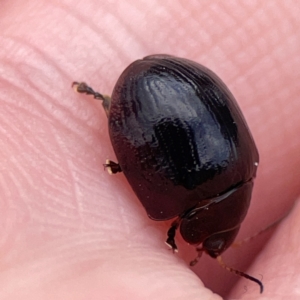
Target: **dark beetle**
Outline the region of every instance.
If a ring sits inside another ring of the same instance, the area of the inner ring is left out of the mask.
[[[116,83],[111,99],[94,91],[84,83],[75,82],[73,86],[80,92],[94,95],[95,98],[103,100],[103,105],[108,116],[109,132],[118,163],[108,161],[106,165],[112,173],[123,172],[135,193],[145,208],[149,217],[155,220],[166,220],[177,217],[168,232],[167,244],[176,250],[175,235],[177,227],[185,241],[197,247],[198,256],[191,264],[195,264],[203,251],[214,258],[218,258],[222,265],[233,272],[256,282],[263,288],[262,284],[259,280],[239,271],[234,270],[224,265],[219,257],[233,242],[246,215],[250,202],[253,185],[253,180],[256,175],[259,159],[258,151],[245,120],[233,96],[226,86],[213,72],[201,65],[189,60],[166,55],[152,55],[136,61],[126,68]]]

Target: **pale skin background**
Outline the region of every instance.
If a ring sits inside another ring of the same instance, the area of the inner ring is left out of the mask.
[[[167,53],[192,59],[212,69],[223,79],[238,100],[250,127],[260,152],[260,165],[250,209],[238,239],[252,235],[284,214],[298,198],[300,189],[300,87],[299,82],[300,68],[300,1],[147,1],[87,1],[3,0],[0,11],[0,60],[1,112],[0,141],[1,145],[0,200],[0,299],[187,299],[221,299],[215,292],[228,299],[300,299],[300,209],[297,203],[291,213],[275,230],[262,234],[253,241],[237,249],[229,249],[223,257],[228,265],[247,272],[263,281],[266,291],[260,297],[257,285],[223,270],[216,262],[205,255],[196,267],[189,269],[188,262],[195,257],[195,250],[177,237],[179,253],[174,256],[164,243],[169,222],[154,222],[149,219],[122,175],[109,176],[102,166],[106,158],[115,159],[108,135],[106,117],[100,102],[73,92],[70,86],[73,80],[85,80],[99,92],[110,94],[120,73],[132,61],[153,53]]]

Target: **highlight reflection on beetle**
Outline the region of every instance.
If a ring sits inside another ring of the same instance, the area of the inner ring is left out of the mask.
[[[259,280],[240,271],[232,269],[224,264],[220,256],[233,242],[247,213],[259,160],[259,155],[250,131],[234,97],[223,82],[211,71],[198,63],[185,59],[167,55],[152,55],[136,61],[127,67],[118,80],[110,98],[95,91],[84,83],[73,82],[73,86],[77,92],[89,94],[103,101],[103,106],[107,115],[110,137],[118,162],[107,161],[105,165],[112,174],[123,172],[132,188],[151,219],[159,221],[176,218],[167,233],[166,243],[175,251],[177,247],[175,241],[175,235],[178,229],[184,240],[188,243],[196,246],[197,256],[190,264],[195,265],[203,252],[218,260],[222,266],[232,272],[258,283],[262,292],[264,287]]]

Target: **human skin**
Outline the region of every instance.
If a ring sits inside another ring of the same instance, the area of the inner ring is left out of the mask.
[[[79,1],[7,0],[1,2],[0,25],[1,146],[0,231],[0,299],[157,299],[221,299],[215,292],[228,299],[260,299],[258,286],[221,269],[217,262],[204,255],[196,267],[190,268],[187,263],[197,255],[194,248],[185,244],[177,234],[178,254],[173,255],[164,243],[170,222],[155,222],[150,220],[122,174],[109,176],[102,166],[106,158],[116,160],[108,137],[107,120],[100,101],[74,93],[71,87],[72,80],[85,81],[99,92],[110,94],[119,75],[129,63],[144,56],[157,53],[166,53],[194,60],[210,68],[221,77],[235,96],[246,118],[260,153],[260,162],[250,209],[237,240],[254,234],[291,210],[290,214],[274,229],[264,233],[237,249],[229,249],[223,257],[227,264],[262,280],[265,290],[261,299],[299,299],[300,266],[299,247],[300,210],[297,200],[300,189],[300,120],[299,79],[300,71],[299,4],[295,1],[164,1]]]

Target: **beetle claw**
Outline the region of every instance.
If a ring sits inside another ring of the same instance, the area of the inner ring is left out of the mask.
[[[107,159],[105,164],[103,164],[104,168],[107,169],[107,170],[110,175],[115,174],[119,172],[122,172],[122,170],[119,164]]]
[[[106,114],[108,117],[109,113],[111,100],[109,96],[101,94],[101,93],[95,91],[89,86],[84,82],[73,82],[72,84],[72,88],[73,88],[75,92],[91,95],[97,100],[101,100],[103,101],[102,104],[104,108]]]
[[[97,92],[96,92],[84,82],[74,82],[72,83],[72,87],[76,92],[80,93],[84,93],[88,95],[93,95],[95,99],[105,100],[104,99],[106,98],[103,95]]]
[[[202,255],[203,251],[204,251],[202,247],[200,248],[196,248],[196,249],[198,253],[197,257],[193,260],[190,262],[190,266],[195,266],[198,262]]]
[[[177,254],[178,250],[177,246],[174,241],[175,240],[171,240],[167,239],[167,241],[165,243],[166,245],[170,247],[170,248],[173,252],[174,253],[176,252]]]
[[[178,252],[178,248],[176,244],[174,239],[172,238],[168,238],[165,243],[172,249],[173,253],[176,252]]]
[[[172,248],[173,252],[178,252],[178,250],[177,246],[175,242],[175,239],[176,231],[179,225],[180,221],[180,219],[176,219],[172,224],[167,233],[168,239],[167,237],[166,243],[168,246]]]

